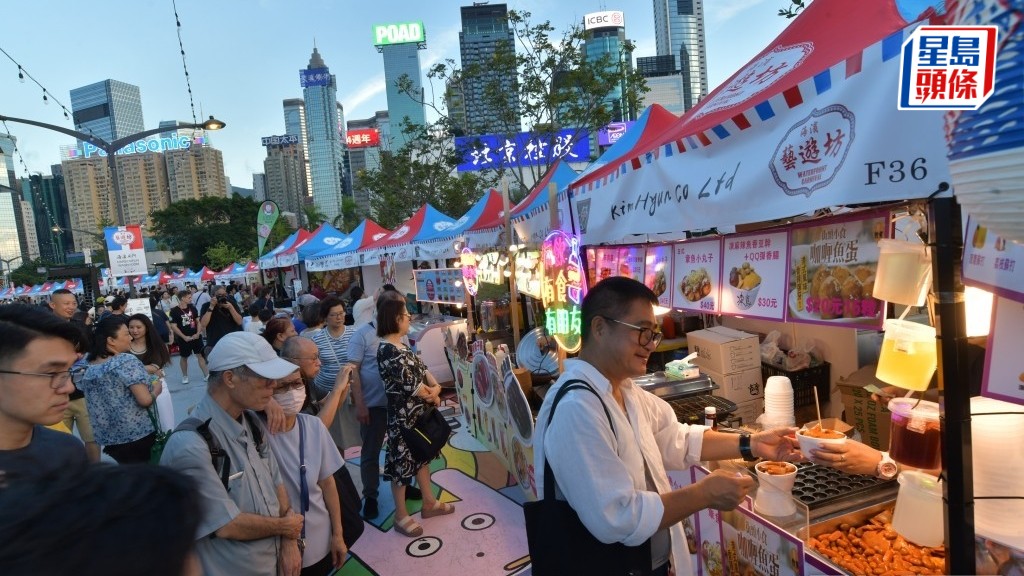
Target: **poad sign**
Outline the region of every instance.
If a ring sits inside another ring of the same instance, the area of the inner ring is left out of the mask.
[[[579,254],[579,240],[557,229],[549,234],[543,243],[541,253],[543,268],[542,300],[545,310],[545,328],[568,353],[576,352],[581,346],[581,305],[585,290],[582,263]]]

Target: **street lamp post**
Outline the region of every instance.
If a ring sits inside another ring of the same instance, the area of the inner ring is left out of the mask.
[[[4,265],[3,274],[4,272],[4,285],[7,286],[10,284],[10,275],[12,270],[11,265],[13,262],[22,259],[20,255],[10,259],[6,259],[0,258],[0,260]]]
[[[105,153],[110,174],[111,190],[114,196],[117,218],[117,225],[122,226],[126,224],[120,186],[120,182],[116,169],[115,155],[118,150],[139,139],[173,129],[201,129],[211,131],[223,129],[226,125],[223,121],[217,120],[212,116],[201,124],[180,122],[172,127],[167,126],[146,130],[109,142],[91,134],[87,134],[59,126],[32,120],[11,117],[0,115],[0,121],[20,123],[40,127],[68,135],[91,144]],[[130,291],[134,292],[133,282],[129,276]]]

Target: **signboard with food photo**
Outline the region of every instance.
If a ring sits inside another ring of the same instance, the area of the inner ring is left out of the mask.
[[[721,275],[723,279],[720,308],[721,313],[773,320],[783,320],[785,315],[785,294],[787,290],[788,248],[788,231],[727,236],[723,241]]]
[[[719,311],[721,284],[720,269],[722,246],[720,237],[689,241],[674,245],[674,265],[672,307],[680,309],[706,313],[715,313]]]
[[[618,275],[631,278],[637,281],[643,281],[645,270],[645,248],[638,246],[628,246],[618,248]]]
[[[758,575],[763,576],[798,576],[802,574],[804,563],[803,541],[748,510],[741,507],[729,512],[721,512],[722,548],[723,573],[728,576]]]
[[[793,322],[853,325],[865,328],[880,328],[885,310],[884,304],[872,296],[880,251],[877,241],[888,236],[889,214],[874,214],[870,216],[829,220],[811,225],[795,226],[791,231],[790,270],[787,297],[787,320]]]
[[[673,248],[670,244],[646,248],[644,283],[655,293],[659,300],[659,305],[667,307],[671,305],[671,298],[672,292],[668,289],[669,281],[672,277],[672,268]]]

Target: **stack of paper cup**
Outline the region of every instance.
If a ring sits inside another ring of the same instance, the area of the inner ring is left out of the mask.
[[[763,428],[771,428],[795,425],[794,402],[794,393],[790,379],[783,376],[770,376],[765,385],[765,410],[760,420]]]

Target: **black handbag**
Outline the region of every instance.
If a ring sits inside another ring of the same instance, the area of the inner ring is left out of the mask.
[[[433,460],[447,442],[451,434],[452,429],[443,416],[435,407],[430,406],[418,417],[411,428],[402,428],[401,432],[403,439],[408,447],[411,454],[415,460],[423,462]]]
[[[352,546],[363,533],[365,527],[361,512],[361,498],[347,466],[345,464],[333,474],[339,498],[342,518],[343,538],[347,548],[351,549]]]
[[[652,552],[650,538],[638,546],[627,546],[621,543],[605,544],[596,539],[583,524],[575,510],[566,502],[555,498],[557,484],[552,469],[545,458],[544,471],[544,493],[539,501],[524,503],[523,508],[533,576],[564,576],[572,574],[590,574],[636,576],[646,576],[652,574]],[[615,431],[608,408],[595,390],[583,380],[571,380],[561,387],[552,404],[548,420],[549,426],[559,402],[568,391],[579,389],[586,390],[595,395],[601,402],[613,433]]]

